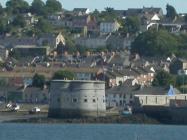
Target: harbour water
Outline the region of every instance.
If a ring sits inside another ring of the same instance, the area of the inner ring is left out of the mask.
[[[15,124],[3,123],[1,124],[0,125],[0,140],[185,140],[187,139],[187,135],[186,130],[187,130],[187,126],[164,125],[136,125],[120,124],[122,125],[114,124]]]

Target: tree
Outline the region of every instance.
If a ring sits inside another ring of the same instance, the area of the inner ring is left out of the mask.
[[[120,33],[120,35],[123,35],[121,36],[126,37],[127,33],[128,33],[127,28],[125,24],[125,20],[123,19],[119,20],[118,21],[120,25],[120,29],[119,27],[118,33]]]
[[[180,75],[176,77],[176,85],[178,86],[182,86],[187,84],[187,76],[185,75]]]
[[[0,3],[0,14],[1,16],[4,12],[4,9]]]
[[[14,26],[23,27],[27,24],[26,23],[23,16],[21,15],[17,15],[13,21],[12,24]]]
[[[6,32],[7,26],[7,20],[2,18],[0,21],[0,34],[4,34]]]
[[[174,7],[168,4],[166,6],[166,10],[167,12],[166,17],[171,20],[174,20],[176,18],[177,14],[177,13]]]
[[[114,13],[114,8],[108,7],[106,7],[105,10],[107,13]]]
[[[84,55],[86,53],[87,49],[85,46],[81,46],[79,45],[78,44],[77,49],[80,53],[82,55]]]
[[[7,80],[3,79],[0,79],[0,87],[3,87],[8,85],[8,84]]]
[[[155,86],[164,86],[162,87],[169,86],[170,84],[174,85],[175,83],[175,79],[172,75],[167,72],[163,71],[159,71],[156,75],[152,83],[154,87]]]
[[[43,18],[40,18],[37,23],[36,26],[37,32],[40,33],[47,33],[51,32],[52,28],[52,26],[48,21]]]
[[[136,16],[130,16],[128,17],[124,20],[119,20],[119,22],[121,26],[119,30],[119,32],[122,36],[126,36],[127,33],[133,34],[137,33],[140,29],[140,24],[141,26],[140,19]]]
[[[77,50],[78,49],[74,46],[70,46],[72,47],[67,47],[67,49],[68,53],[72,54],[76,52]]]
[[[99,13],[99,20],[110,21],[115,21],[113,20],[117,19],[117,15],[114,10],[114,8],[108,7],[106,7],[104,12],[103,10],[100,15]]]
[[[68,34],[65,36],[66,46],[69,47],[75,47],[75,42],[72,37]]]
[[[37,74],[34,75],[32,81],[33,79],[32,86],[37,87],[43,88],[43,87],[45,83],[45,76]]]
[[[59,79],[66,80],[64,79],[73,80],[75,77],[74,73],[66,70],[62,70],[55,72],[53,76],[53,79]]]
[[[140,19],[136,16],[129,16],[131,17],[127,17],[125,20],[125,27],[127,28],[127,32],[131,33],[135,33],[139,31],[140,29]]]
[[[33,0],[33,1],[30,8],[31,13],[39,15],[45,15],[46,11],[45,10],[45,3],[41,0]]]
[[[29,9],[29,5],[26,1],[22,0],[10,0],[6,2],[6,8],[9,13],[14,14],[24,13],[28,12]]]
[[[98,18],[100,13],[96,8],[92,13],[91,15],[97,18]]]
[[[178,45],[179,45],[177,40],[174,35],[171,34],[166,31],[162,31],[164,30],[159,31],[149,30],[139,35],[134,41],[131,46],[131,52],[134,53],[138,53],[143,56],[167,56],[172,54],[173,52],[174,54],[176,53],[178,49]]]
[[[56,0],[47,0],[46,2],[46,6],[45,6],[48,13],[53,13],[58,12],[62,10],[62,6],[60,2]]]

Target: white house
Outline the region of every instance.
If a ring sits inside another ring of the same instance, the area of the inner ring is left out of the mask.
[[[118,30],[120,26],[118,22],[116,21],[112,21],[108,22],[101,22],[100,25],[100,33],[110,33],[114,32]]]
[[[133,91],[135,91],[139,86],[137,84],[137,80],[135,79],[129,79],[127,80],[120,86],[113,87],[109,89],[106,90],[106,106],[109,107],[119,107],[119,108],[133,103],[134,99],[133,95]]]

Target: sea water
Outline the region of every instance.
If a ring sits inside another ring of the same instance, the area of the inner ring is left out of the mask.
[[[140,125],[118,124],[19,124],[3,123],[1,124],[0,125],[0,140],[187,140],[187,126],[164,125]]]

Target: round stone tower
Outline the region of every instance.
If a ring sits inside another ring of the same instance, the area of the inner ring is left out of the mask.
[[[92,116],[93,117],[101,116],[105,116],[106,109],[105,96],[105,83],[102,81],[95,81],[75,80],[53,80],[51,81],[50,90],[50,96],[49,113],[49,117],[69,118],[84,117]]]

